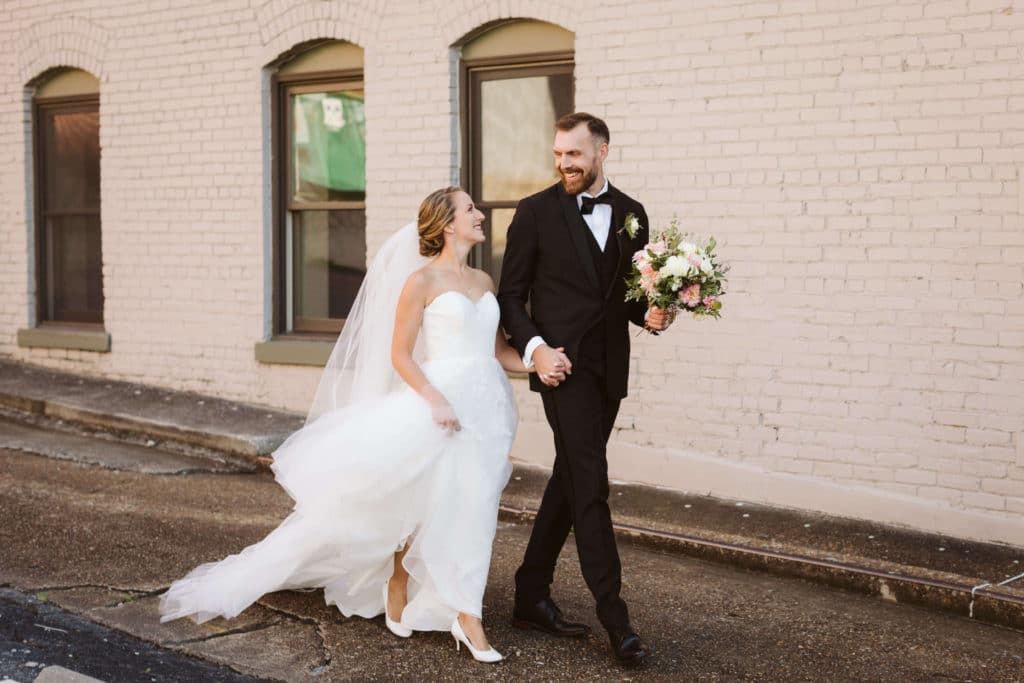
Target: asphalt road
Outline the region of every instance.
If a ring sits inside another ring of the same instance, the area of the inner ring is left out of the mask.
[[[32,682],[45,667],[56,665],[77,672],[88,671],[92,676],[105,681],[121,680],[138,682],[173,681],[217,681],[223,683],[256,683],[257,679],[238,674],[222,666],[218,666],[176,653],[91,622],[47,603],[42,593],[43,600],[8,589],[0,589],[0,681]]]
[[[45,591],[48,602],[163,649],[199,657],[249,676],[290,681],[453,680],[839,681],[1024,681],[1024,634],[944,614],[846,593],[800,580],[786,579],[623,545],[624,591],[636,627],[656,649],[649,663],[639,670],[622,670],[611,659],[604,637],[565,642],[509,627],[513,573],[527,541],[528,528],[502,524],[497,535],[484,615],[490,639],[508,659],[497,667],[474,663],[445,633],[417,634],[407,641],[393,638],[380,620],[347,619],[324,605],[320,591],[270,595],[235,619],[197,626],[188,622],[157,623],[156,593],[196,564],[229,554],[260,538],[288,513],[289,500],[267,475],[182,470],[182,475],[137,471],[120,451],[116,470],[29,454],[32,444],[21,443],[22,451],[0,450],[0,583],[29,595]],[[566,613],[597,626],[590,597],[581,579],[574,550],[566,548],[556,577],[555,596]],[[77,669],[108,681],[141,679],[111,677]],[[19,655],[0,651],[0,663]],[[139,448],[140,468],[148,451]],[[72,447],[63,456],[75,460]]]

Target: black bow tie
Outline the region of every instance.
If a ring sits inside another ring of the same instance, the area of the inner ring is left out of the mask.
[[[595,197],[585,196],[581,196],[582,203],[580,211],[584,215],[588,215],[592,214],[594,206],[598,204],[612,204],[612,200],[608,192]]]

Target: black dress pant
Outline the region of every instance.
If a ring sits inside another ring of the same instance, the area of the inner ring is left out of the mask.
[[[609,488],[607,470],[606,446],[621,401],[608,398],[605,377],[605,344],[603,335],[591,333],[584,338],[570,376],[557,388],[541,394],[546,415],[553,432],[556,454],[552,474],[547,485],[522,564],[516,574],[516,601],[525,604],[533,604],[549,596],[556,561],[569,532],[573,528],[583,577],[596,600],[597,616],[606,628],[623,627],[629,624],[627,607],[620,597],[621,569],[608,503]]]

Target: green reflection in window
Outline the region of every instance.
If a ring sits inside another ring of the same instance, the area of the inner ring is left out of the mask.
[[[293,166],[292,195],[294,201],[337,201],[362,199],[366,187],[365,166],[366,153],[364,99],[361,90],[297,94],[292,96],[292,128],[291,134]]]

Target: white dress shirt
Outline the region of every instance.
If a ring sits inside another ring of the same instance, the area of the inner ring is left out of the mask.
[[[601,251],[604,250],[611,226],[612,214],[612,206],[608,204],[595,204],[591,214],[582,215],[583,219],[593,234]],[[526,368],[532,367],[533,363],[532,358],[533,354],[538,347],[547,343],[541,336],[534,336],[528,343],[524,351],[523,362]],[[582,209],[582,197],[594,197],[602,195],[608,191],[609,184],[606,178],[602,189],[595,195],[585,191],[576,196],[577,206]]]

